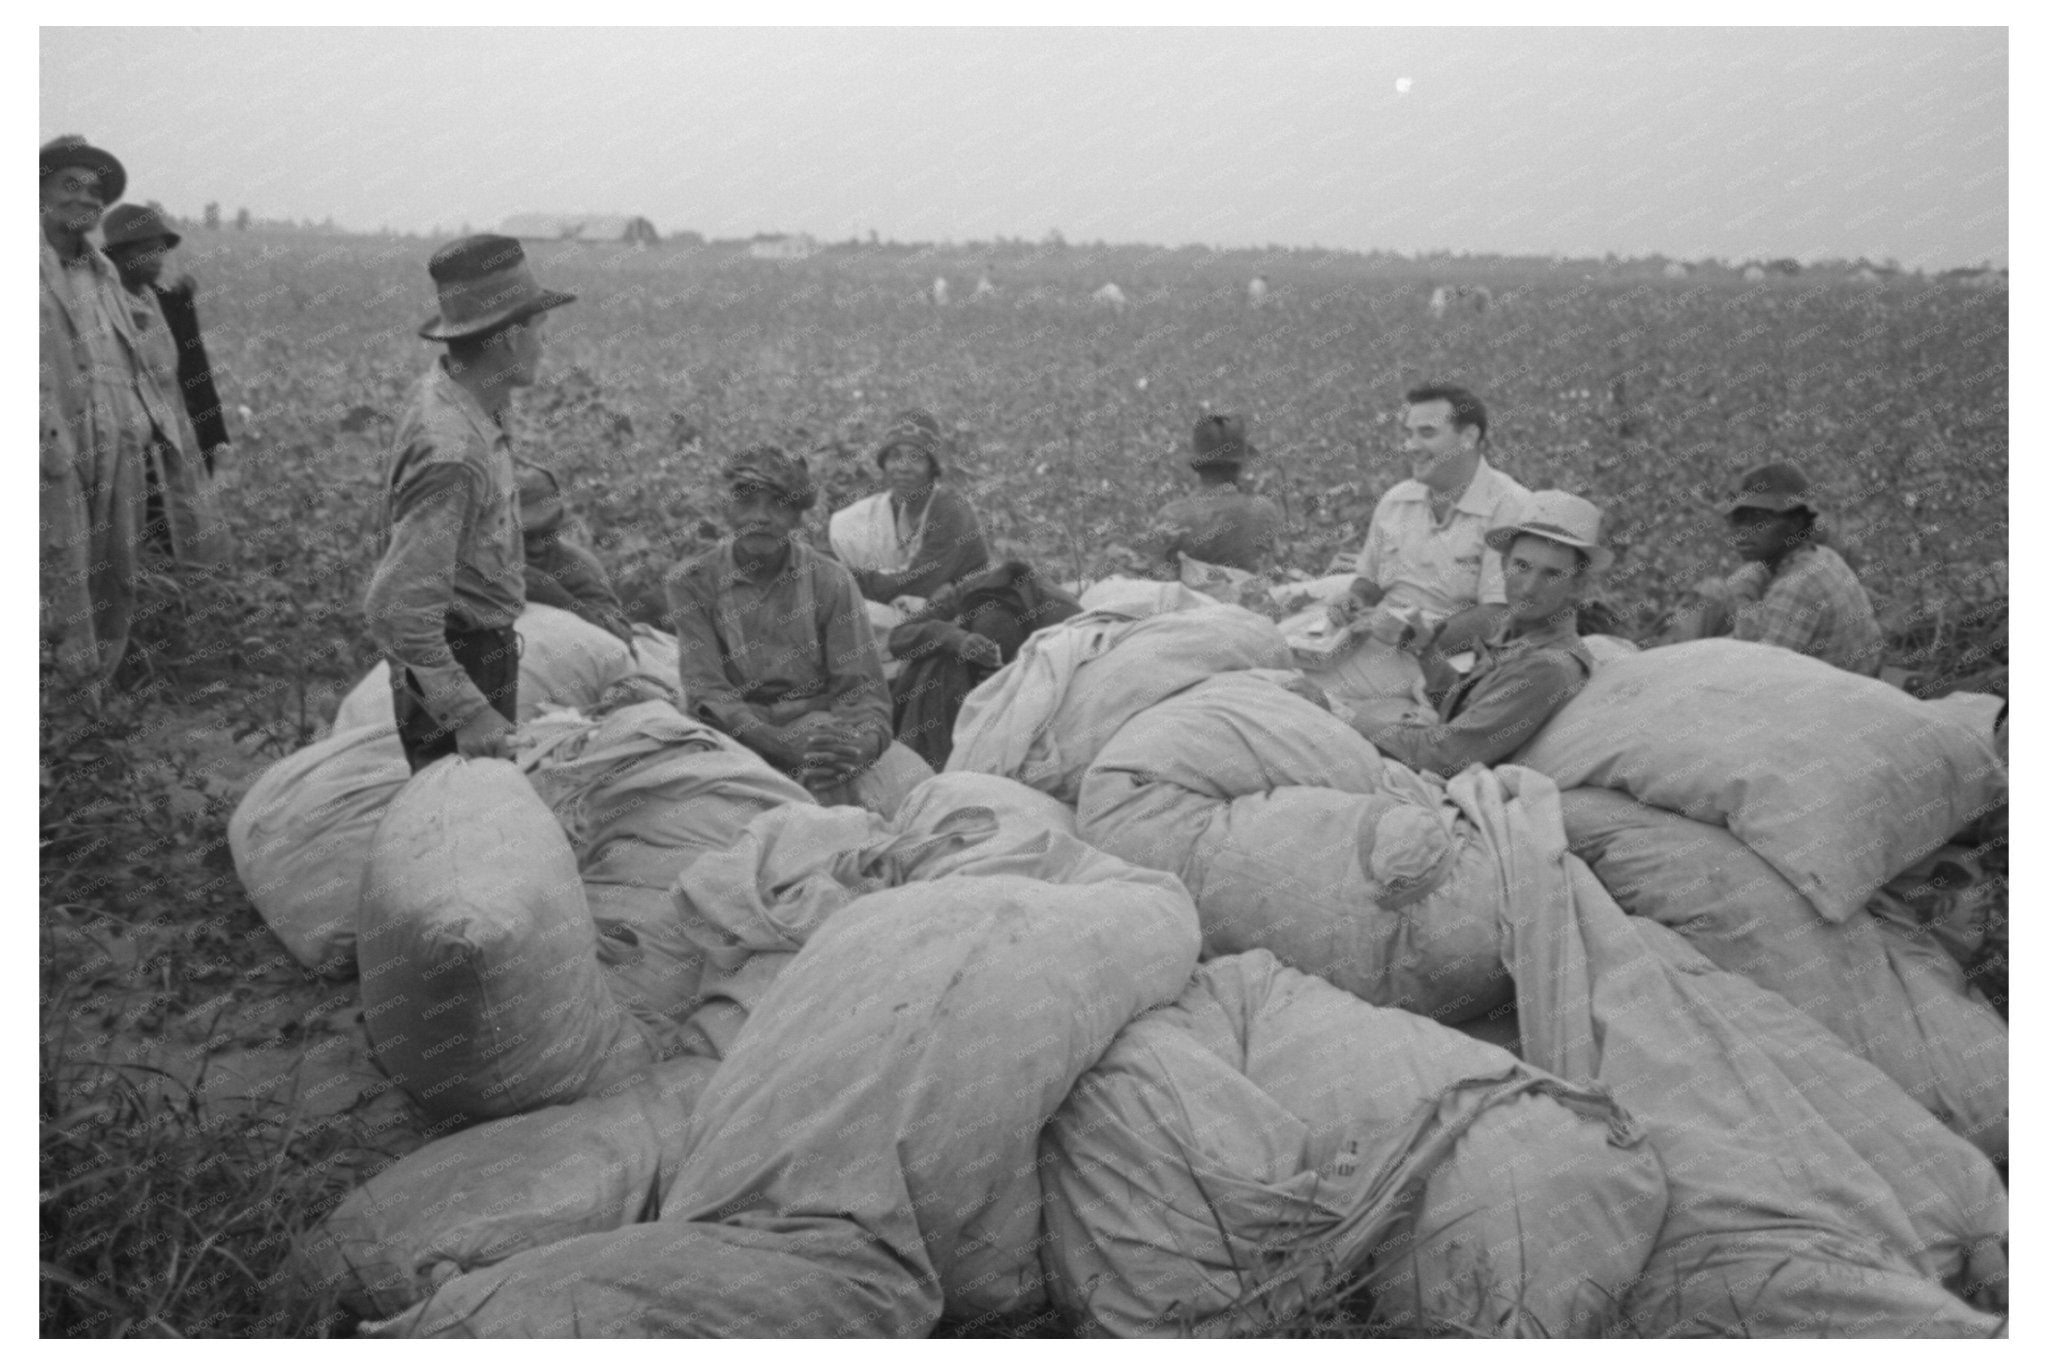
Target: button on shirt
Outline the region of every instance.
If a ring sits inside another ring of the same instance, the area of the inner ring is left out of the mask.
[[[429,714],[442,726],[460,727],[490,705],[454,658],[445,639],[450,623],[472,630],[512,626],[525,605],[524,550],[510,440],[500,423],[437,362],[415,389],[396,430],[384,482],[388,545],[367,589],[364,608],[370,632],[394,667],[412,671]]]
[[[1448,522],[1440,525],[1431,510],[1429,487],[1418,479],[1404,480],[1384,495],[1377,506],[1357,562],[1357,573],[1381,587],[1389,604],[1398,607],[1414,606],[1444,618],[1478,603],[1506,603],[1504,575],[1499,554],[1483,545],[1486,532],[1513,521],[1529,491],[1481,459],[1469,485],[1454,505]]]

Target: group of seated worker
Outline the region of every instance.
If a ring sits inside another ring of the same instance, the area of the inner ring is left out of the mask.
[[[1078,613],[1079,602],[1017,560],[993,565],[974,508],[943,482],[945,440],[932,414],[914,408],[895,417],[874,454],[888,487],[830,518],[830,555],[811,548],[800,529],[819,493],[805,460],[768,445],[738,453],[723,467],[725,540],[669,573],[664,589],[681,656],[681,681],[692,710],[831,803],[870,800],[877,786],[911,779],[947,760],[953,722],[966,692],[1014,657],[1029,633]],[[1470,765],[1508,762],[1587,681],[1595,662],[1579,634],[1579,612],[1613,561],[1595,505],[1562,489],[1529,493],[1485,461],[1485,407],[1464,389],[1431,385],[1410,391],[1404,417],[1413,472],[1377,504],[1350,589],[1329,609],[1333,621],[1369,623],[1371,636],[1411,655],[1417,687],[1339,710],[1381,751],[1415,769],[1450,776]],[[1723,634],[1789,647],[1857,672],[1873,673],[1883,644],[1866,594],[1823,533],[1802,472],[1779,462],[1748,471],[1725,518],[1743,569],[1699,584],[1663,642]],[[1242,486],[1241,469],[1257,456],[1240,417],[1210,414],[1195,424],[1191,462],[1202,486],[1158,511],[1144,546],[1154,565],[1164,571],[1256,573],[1271,567],[1285,524],[1278,507]],[[529,598],[565,607],[631,643],[631,627],[594,556],[561,540],[560,486],[546,470],[529,466],[520,477]],[[889,655],[902,667],[893,693],[883,669]],[[893,623],[878,639],[871,612]]]

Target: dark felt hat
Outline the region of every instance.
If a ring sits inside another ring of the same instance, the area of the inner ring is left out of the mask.
[[[102,227],[105,249],[159,239],[169,248],[175,248],[183,239],[169,224],[158,209],[151,206],[122,204],[108,212],[103,219]]]
[[[1211,414],[1203,417],[1195,424],[1193,435],[1194,454],[1189,464],[1195,468],[1240,465],[1257,457],[1258,453],[1247,437],[1245,420],[1237,415]]]
[[[729,458],[723,467],[722,476],[729,487],[758,486],[773,492],[785,503],[806,510],[816,502],[817,490],[807,463],[802,457],[788,454],[776,446],[763,444],[748,448]]]
[[[444,341],[476,336],[575,300],[575,295],[541,287],[535,279],[517,239],[495,234],[479,234],[454,241],[437,250],[427,268],[437,287],[441,313],[418,329],[422,339]]]
[[[125,169],[113,155],[88,143],[81,135],[67,134],[53,139],[40,147],[39,180],[69,166],[80,166],[97,173],[103,203],[116,203],[125,193],[127,178]]]
[[[1799,510],[1818,511],[1809,500],[1809,481],[1797,465],[1790,462],[1775,462],[1752,469],[1744,475],[1735,498],[1726,511],[1730,515],[1745,508],[1755,508],[1777,513]]]

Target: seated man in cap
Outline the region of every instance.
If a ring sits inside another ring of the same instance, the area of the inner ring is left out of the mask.
[[[898,414],[873,457],[889,485],[888,490],[857,501],[832,515],[828,532],[832,552],[852,573],[865,599],[888,604],[903,598],[917,599],[918,605],[941,594],[941,590],[989,564],[989,552],[975,513],[964,497],[939,483],[944,473],[940,456],[942,439],[936,418],[920,408]]]
[[[852,572],[813,550],[798,535],[804,513],[816,502],[817,490],[805,461],[766,444],[743,451],[725,465],[727,537],[713,549],[671,570],[665,584],[672,626],[678,638],[680,682],[695,715],[758,752],[769,764],[799,780],[827,805],[862,805],[887,815],[931,769],[893,739],[890,697],[878,649]]]
[[[461,239],[437,251],[427,267],[439,295],[440,315],[420,328],[421,338],[446,343],[447,352],[418,383],[396,429],[384,476],[387,546],[367,589],[364,608],[370,633],[389,659],[399,736],[413,772],[446,755],[509,757],[516,731],[519,640],[513,626],[525,604],[524,557],[515,469],[505,417],[513,390],[535,382],[543,354],[542,328],[546,312],[575,298],[538,285],[515,239],[487,234]]]
[[[1600,512],[1590,502],[1559,490],[1545,490],[1531,495],[1513,522],[1486,532],[1485,544],[1503,557],[1507,613],[1478,644],[1479,662],[1444,695],[1436,716],[1377,716],[1358,719],[1355,727],[1383,753],[1412,768],[1449,777],[1476,763],[1491,766],[1511,759],[1589,679],[1594,661],[1576,634],[1576,612],[1580,599],[1612,561],[1612,553],[1600,544]]]
[[[1200,577],[1202,566],[1218,566],[1245,574],[1261,573],[1271,562],[1285,524],[1280,508],[1269,499],[1246,491],[1239,482],[1243,464],[1259,454],[1247,438],[1245,421],[1240,416],[1206,415],[1194,425],[1192,467],[1200,483],[1195,493],[1170,501],[1157,512],[1139,549],[1160,569],[1195,586],[1185,561],[1195,561],[1194,576]]]
[[[519,463],[519,501],[524,550],[525,600],[564,609],[612,634],[631,647],[634,635],[608,575],[593,553],[560,538],[566,514],[557,478],[546,467]]]
[[[1809,482],[1796,464],[1781,462],[1750,469],[1726,515],[1733,545],[1745,564],[1725,580],[1707,579],[1693,588],[1696,601],[1680,611],[1664,643],[1721,635],[1786,648],[1868,677],[1877,673],[1885,644],[1867,593],[1842,557],[1824,542],[1817,509],[1809,501]]]

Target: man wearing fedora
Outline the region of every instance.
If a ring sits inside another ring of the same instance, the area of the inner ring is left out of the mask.
[[[1244,465],[1258,457],[1258,449],[1248,440],[1246,419],[1238,415],[1209,414],[1194,424],[1190,464],[1200,484],[1193,493],[1170,501],[1156,513],[1141,548],[1156,567],[1182,574],[1184,559],[1254,574],[1262,571],[1272,562],[1286,522],[1281,510],[1272,500],[1244,489],[1239,481]]]
[[[1733,547],[1745,564],[1725,580],[1707,579],[1693,588],[1695,601],[1680,611],[1665,643],[1719,635],[1787,648],[1864,676],[1877,674],[1885,645],[1869,597],[1851,568],[1833,548],[1823,543],[1818,509],[1811,500],[1809,479],[1794,462],[1775,462],[1748,470],[1725,514]]]
[[[1474,763],[1490,766],[1509,760],[1587,682],[1595,662],[1576,633],[1578,603],[1614,558],[1601,541],[1601,512],[1589,501],[1557,489],[1531,494],[1515,519],[1486,533],[1485,545],[1503,558],[1507,613],[1478,643],[1476,666],[1445,693],[1435,716],[1361,717],[1353,723],[1380,751],[1414,769],[1451,777]]]
[[[169,287],[161,284],[166,256],[183,241],[157,207],[122,204],[108,212],[103,223],[103,245],[133,303],[132,310],[155,376],[166,391],[179,393],[207,473],[214,474],[219,453],[231,443],[200,329],[196,305],[197,284],[188,273],[179,276]]]
[[[576,297],[539,286],[516,239],[488,234],[462,238],[439,249],[428,264],[441,309],[418,333],[448,348],[417,384],[397,428],[383,480],[388,541],[365,595],[368,629],[389,660],[399,735],[413,771],[449,754],[509,756],[517,720],[518,640],[513,626],[525,603],[523,534],[506,413],[513,391],[535,382],[543,354],[544,314]]]
[[[199,468],[197,450],[183,444],[188,421],[174,393],[160,386],[114,265],[87,240],[105,208],[126,190],[126,171],[111,154],[69,134],[40,148],[41,289],[39,423],[41,525],[39,546],[43,639],[59,672],[90,704],[127,651],[151,484],[168,493],[166,534],[173,556],[182,563],[212,565],[223,561],[229,548]]]

